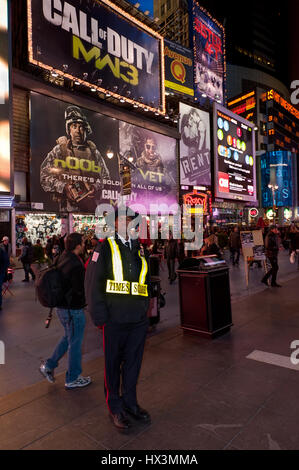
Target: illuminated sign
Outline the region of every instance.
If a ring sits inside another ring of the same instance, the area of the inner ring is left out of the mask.
[[[275,151],[271,152],[268,152],[261,157],[261,180],[262,206],[265,208],[274,206],[281,207],[292,207],[293,205],[294,196],[295,160],[291,152],[283,151]],[[270,185],[279,187],[274,192],[274,201],[273,198],[273,189],[268,187]]]
[[[214,129],[215,187],[216,197],[220,198],[256,202],[256,169],[255,146],[255,138],[254,125],[218,104],[214,103]]]
[[[10,180],[11,176],[10,165],[10,89],[10,69],[9,46],[9,31],[8,27],[9,21],[8,8],[8,4],[7,0],[0,0],[0,192],[10,193]]]
[[[223,26],[204,9],[198,5],[197,1],[193,0],[193,39],[194,61],[194,73],[195,99],[200,99],[202,95],[207,96],[211,99],[224,103],[224,96],[226,73],[225,40],[225,32]]]
[[[180,45],[164,39],[165,71],[165,85],[166,89],[190,96],[194,97],[193,80],[193,67],[192,52]]]
[[[211,148],[210,125],[210,116],[208,112],[195,108],[180,102],[180,130],[181,134],[180,147],[180,184],[191,186],[211,186]]]
[[[271,209],[267,211],[266,216],[268,220],[273,220],[275,216],[275,214],[273,210]]]
[[[256,91],[251,92],[246,94],[238,98],[229,101],[227,106],[230,111],[241,116],[247,120],[254,122],[256,121],[256,106],[257,102],[256,97]]]
[[[194,189],[193,193],[189,193],[184,195],[183,196],[184,205],[189,206],[194,206],[191,213],[199,213],[208,214],[208,195],[199,193],[195,190]],[[198,210],[196,209],[200,209],[200,212],[194,212],[194,210]],[[202,206],[202,209],[196,207],[197,206]]]
[[[284,211],[284,217],[286,220],[290,220],[292,218],[293,214],[292,210],[290,210],[286,208]]]
[[[29,59],[30,63],[61,75],[102,93],[109,92],[112,97],[118,98],[122,97],[124,101],[133,104],[138,102],[141,106],[160,113],[165,114],[164,69],[164,44],[162,36],[128,14],[108,0],[96,0],[92,2],[83,2],[79,0],[27,0],[28,10],[28,33]]]
[[[276,92],[273,89],[263,94],[262,99],[264,101],[269,101],[273,100],[294,116],[298,119],[299,119],[299,110],[298,110],[283,98]]]
[[[249,213],[250,217],[254,218],[258,217],[259,213],[258,209],[254,208],[253,208],[249,210]]]

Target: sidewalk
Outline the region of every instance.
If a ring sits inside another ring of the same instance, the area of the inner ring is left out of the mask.
[[[92,375],[93,383],[88,389],[68,392],[64,391],[64,374],[60,375],[55,386],[43,381],[4,397],[0,399],[0,449],[93,449],[152,450],[167,449],[171,450],[258,449],[299,449],[298,411],[299,370],[293,370],[247,359],[248,355],[257,350],[289,357],[291,342],[299,338],[299,302],[297,277],[278,290],[268,289],[233,304],[233,319],[235,325],[230,333],[212,342],[197,337],[184,335],[178,327],[169,329],[148,338],[138,391],[140,404],[152,414],[152,424],[147,427],[140,425],[126,435],[120,434],[112,425],[108,417],[103,392],[103,356],[84,363],[84,373]]]

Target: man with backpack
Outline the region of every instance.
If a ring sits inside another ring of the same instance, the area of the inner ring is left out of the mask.
[[[34,280],[35,282],[35,275],[31,268],[31,264],[33,263],[34,257],[34,253],[32,243],[27,240],[26,236],[23,240],[22,245],[23,243],[22,251],[21,255],[19,259],[22,263],[25,274],[25,279],[21,282],[29,282],[29,274],[31,274],[33,282]]]
[[[60,321],[65,330],[65,334],[57,346],[51,358],[41,364],[39,369],[42,375],[51,383],[55,382],[54,375],[54,370],[58,365],[61,358],[68,352],[68,369],[66,375],[65,388],[68,390],[86,387],[91,383],[90,377],[84,377],[81,375],[82,371],[82,344],[86,320],[84,312],[84,308],[86,304],[85,300],[84,283],[85,271],[82,259],[80,257],[84,248],[83,235],[76,233],[72,233],[67,237],[66,244],[66,249],[56,262],[56,266],[50,268],[53,274],[57,270],[61,280],[61,292],[63,293],[57,307],[57,314]],[[39,298],[43,295],[42,286],[39,282],[37,287]]]

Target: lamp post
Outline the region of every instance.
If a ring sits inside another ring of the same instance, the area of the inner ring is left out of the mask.
[[[269,189],[272,190],[273,206],[273,224],[275,224],[276,213],[275,196],[275,190],[276,192],[279,188],[278,186],[270,183],[268,186]]]

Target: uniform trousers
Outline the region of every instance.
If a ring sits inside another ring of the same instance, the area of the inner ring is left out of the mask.
[[[123,411],[124,407],[132,408],[137,405],[137,395],[136,388],[142,362],[145,342],[148,329],[148,318],[146,320],[138,323],[122,324],[108,323],[103,328],[103,342],[105,357],[105,373],[104,388],[107,405],[110,413],[114,414],[118,414]]]

